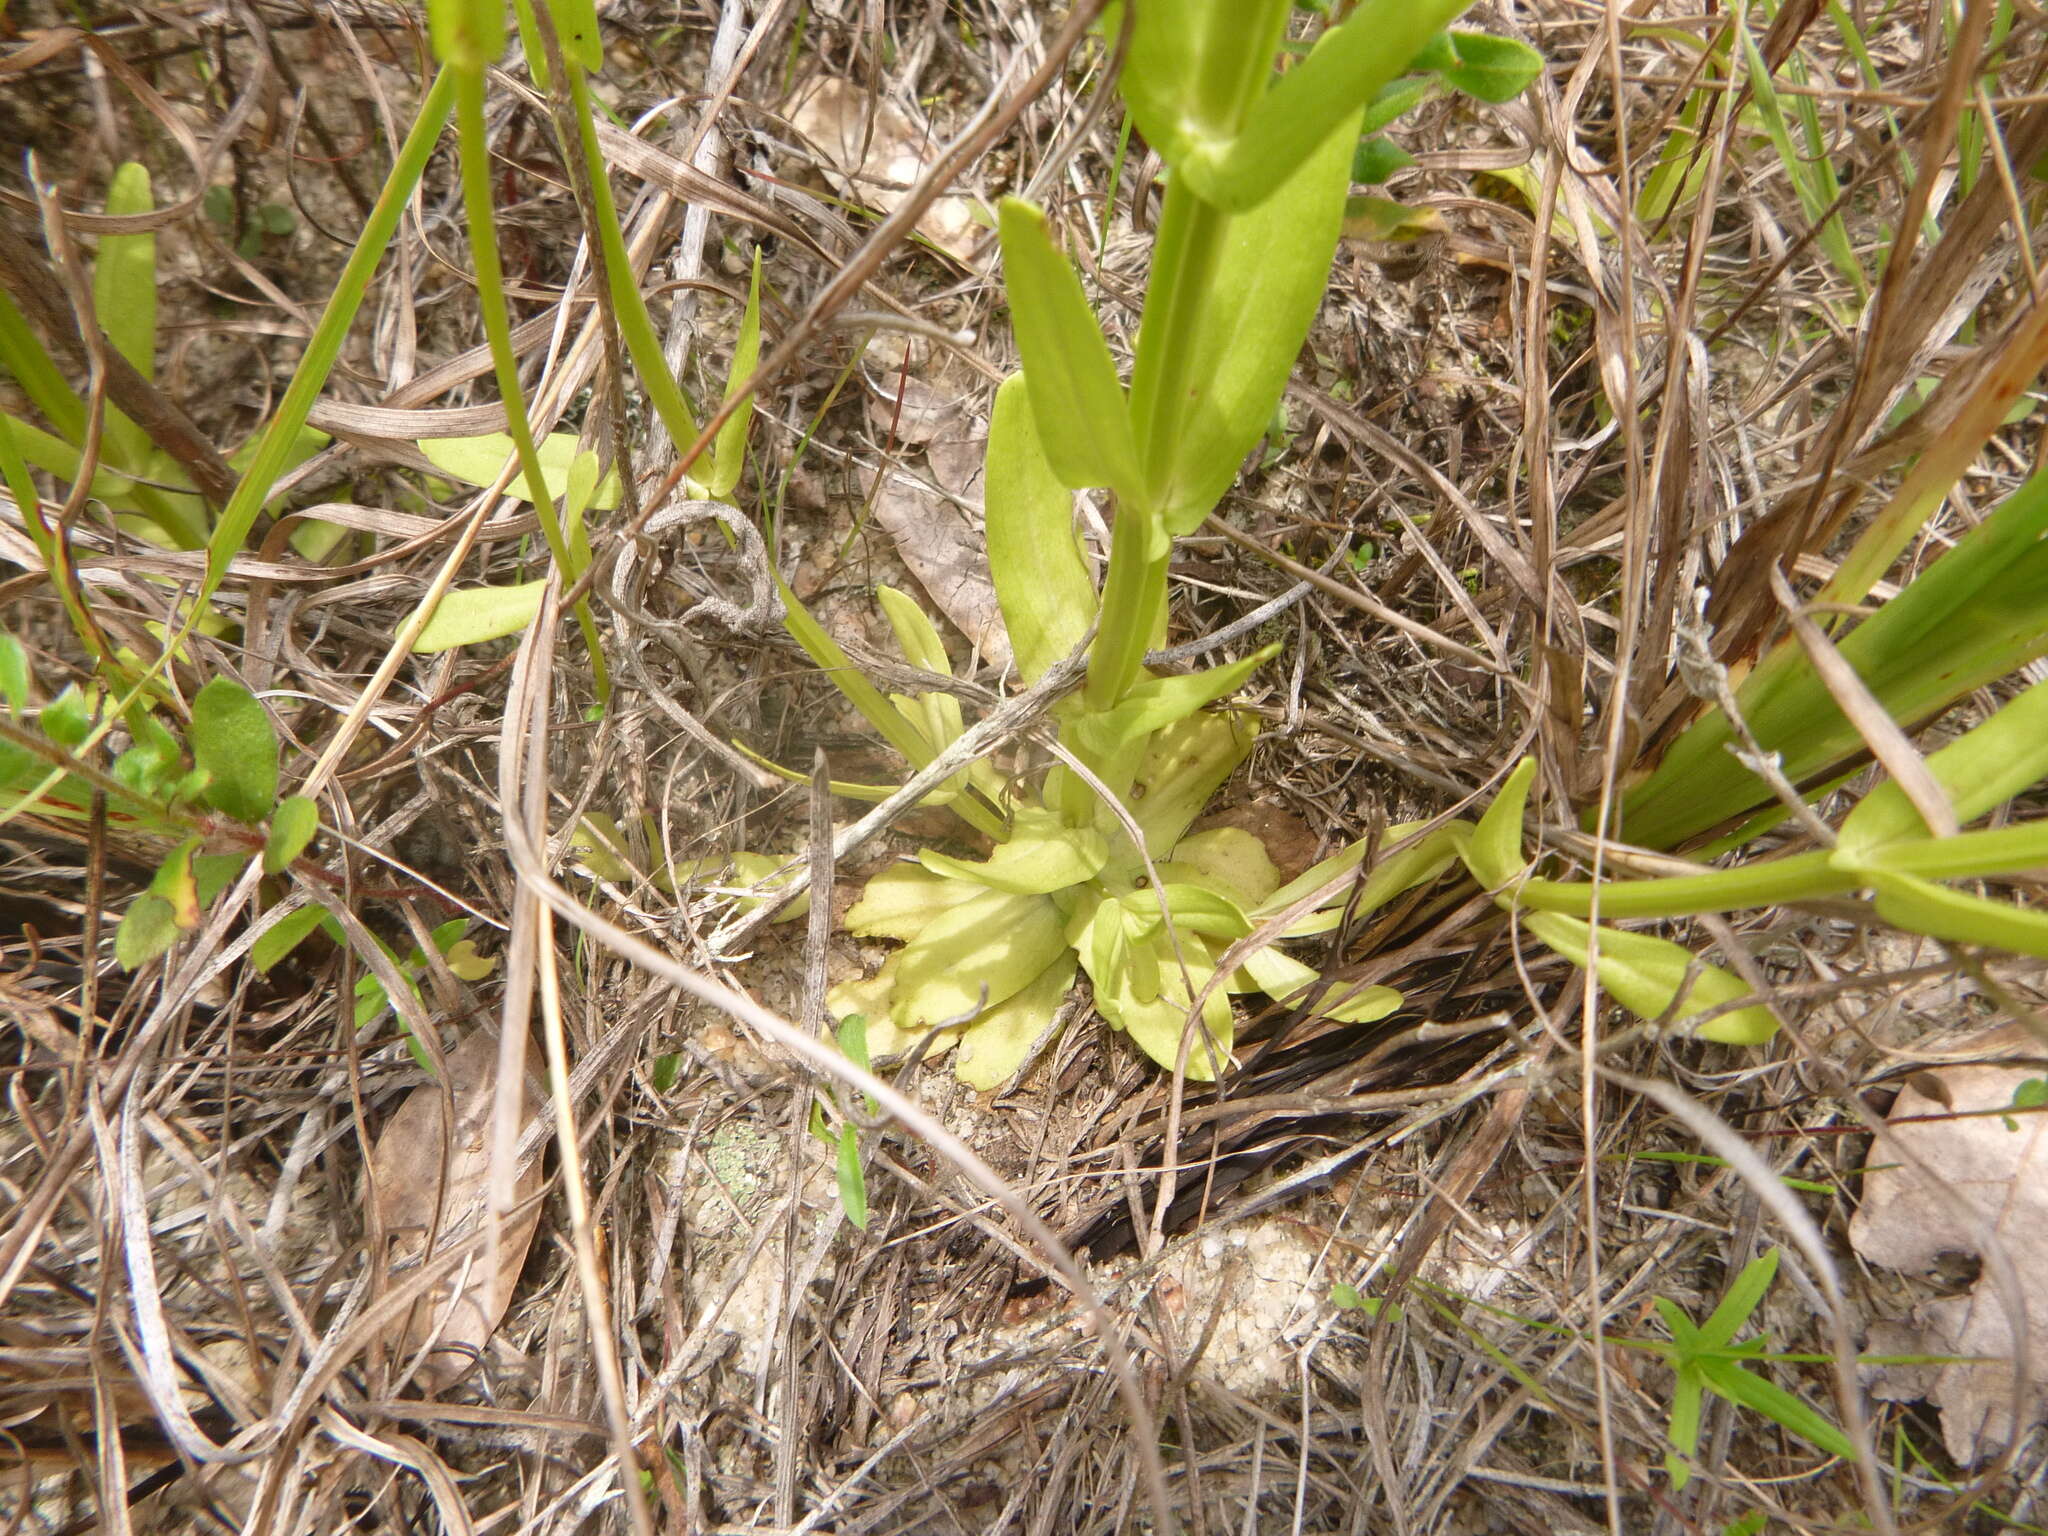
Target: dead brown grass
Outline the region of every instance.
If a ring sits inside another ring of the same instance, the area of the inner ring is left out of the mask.
[[[1900,944],[1859,907],[1754,913],[1731,934],[1774,985],[1789,1036],[1753,1052],[1701,1046],[1587,1017],[1581,988],[1468,892],[1427,891],[1332,937],[1329,971],[1406,990],[1410,1009],[1370,1029],[1253,1018],[1228,1095],[1183,1102],[1077,1002],[1072,1022],[1017,1084],[982,1100],[930,1068],[897,1084],[1041,1220],[1093,1254],[1094,1320],[956,1150],[897,1120],[867,1130],[868,1231],[841,1222],[829,1154],[804,1129],[823,1077],[620,947],[624,934],[784,1015],[875,957],[796,925],[733,927],[725,898],[605,867],[569,841],[585,814],[615,819],[634,867],[806,844],[807,800],[729,749],[874,782],[901,772],[777,629],[743,621],[763,573],[699,523],[627,558],[638,596],[602,606],[618,701],[594,724],[592,674],[566,626],[548,661],[512,644],[407,660],[379,695],[365,691],[466,510],[419,470],[416,438],[493,420],[451,169],[439,167],[316,419],[337,437],[292,488],[352,538],[326,565],[296,559],[279,525],[224,591],[242,630],[204,643],[190,672],[267,690],[299,773],[354,729],[324,807],[334,873],[366,928],[403,951],[458,911],[500,967],[480,983],[430,964],[416,1010],[445,1046],[499,1021],[560,1027],[575,1159],[542,1113],[520,1144],[545,1181],[532,1254],[505,1274],[511,1308],[452,1386],[406,1351],[407,1318],[436,1275],[389,1261],[369,1153],[422,1076],[391,1016],[355,1031],[351,951],[311,948],[259,978],[230,911],[133,979],[111,968],[105,937],[161,851],[0,826],[0,998],[8,1111],[0,1130],[0,1503],[14,1531],[623,1530],[615,1445],[631,1444],[658,1530],[853,1532],[1717,1532],[1755,1511],[1780,1530],[2040,1528],[2041,1434],[1980,1475],[1950,1465],[1923,1410],[1874,1403],[1889,1509],[1873,1511],[1854,1474],[1756,1416],[1709,1401],[1703,1474],[1677,1495],[1662,1472],[1671,1373],[1619,1340],[1661,1337],[1653,1297],[1703,1317],[1747,1259],[1782,1240],[1754,1191],[1656,1103],[1583,1070],[1594,1062],[1678,1085],[1751,1142],[1839,1243],[1867,1147],[1851,1105],[2044,983],[2039,969]],[[1254,828],[1293,867],[1391,822],[1475,807],[1527,749],[1562,806],[1606,795],[1698,706],[1674,673],[1674,633],[1706,591],[1720,660],[1739,666],[1776,618],[1766,572],[1826,573],[1840,535],[1944,428],[2038,298],[2041,17],[2024,7],[2000,51],[1938,46],[1937,8],[1860,12],[1876,81],[1866,84],[1819,6],[1785,3],[1765,50],[1805,58],[1865,270],[1892,262],[1862,323],[1778,163],[1716,106],[1701,196],[1652,226],[1633,208],[1723,14],[1547,4],[1474,13],[1544,50],[1551,74],[1509,108],[1438,103],[1398,131],[1422,162],[1394,190],[1442,219],[1417,246],[1346,245],[1270,457],[1180,558],[1175,642],[1201,638],[1313,576],[1262,632],[1289,645],[1253,695],[1268,732],[1224,815]],[[1077,54],[1034,96],[1014,88],[1047,60],[1055,23],[1013,3],[669,6],[608,7],[616,186],[695,397],[717,396],[752,253],[765,261],[768,337],[793,346],[760,395],[743,509],[774,516],[773,556],[807,604],[880,680],[901,682],[870,588],[918,584],[973,642],[971,449],[1012,350],[987,263],[863,237],[890,185],[830,183],[788,111],[821,78],[949,143],[993,101],[1014,114],[947,192],[1034,190],[1083,262],[1115,346],[1134,330],[1157,188],[1139,143],[1121,163],[1100,53]],[[0,123],[81,212],[121,157],[148,161],[169,197],[196,198],[200,176],[296,209],[296,233],[242,258],[189,206],[164,221],[165,396],[216,448],[237,444],[273,405],[417,94],[421,37],[410,7],[258,2],[92,7],[90,48],[53,8],[15,5],[0,31]],[[543,414],[658,480],[675,454],[612,371],[576,245],[582,223],[540,101],[506,81],[492,101],[507,260]],[[72,531],[96,609],[132,632],[168,613],[171,592],[125,572],[118,534],[89,516]],[[0,588],[46,698],[78,673],[48,580],[27,570]],[[1952,506],[1957,527],[2035,466],[2039,414],[1993,441]],[[1811,1277],[1793,1251],[1762,1321],[1779,1349],[1826,1353]],[[1968,193],[1937,176],[1960,99],[1989,105],[2003,142]],[[485,523],[465,581],[530,572],[534,523],[511,508]],[[872,866],[945,827],[912,814],[828,874],[836,914]],[[1829,1408],[1828,1366],[1802,1364],[1776,1379]],[[971,535],[913,555],[905,532],[952,517]],[[14,162],[0,222],[39,240]],[[1157,1445],[1172,1513],[1149,1506],[1142,1449]],[[1330,1303],[1337,1285],[1395,1302],[1372,1317]],[[1939,191],[1945,237],[1902,242]],[[1897,398],[1925,378],[1930,404],[1893,428]],[[1868,1316],[1906,1304],[1853,1275]]]

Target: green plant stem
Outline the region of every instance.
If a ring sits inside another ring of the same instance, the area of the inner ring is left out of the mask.
[[[1142,675],[1142,658],[1164,615],[1171,544],[1162,522],[1177,465],[1187,407],[1204,382],[1197,376],[1202,312],[1228,231],[1230,215],[1201,201],[1183,181],[1169,183],[1129,397],[1132,424],[1150,505],[1118,507],[1110,561],[1085,691],[1086,706],[1097,713],[1114,707]]]
[[[595,125],[594,109],[584,71],[572,60],[565,60],[565,71],[578,137],[577,147],[586,166],[606,284],[622,339],[647,394],[679,454],[686,452],[699,434],[690,406],[668,366],[634,273],[621,230]]]
[[[175,640],[165,647],[165,660],[174,655],[226,575],[231,558],[239,552],[296,445],[299,434],[346,341],[369,284],[451,113],[455,92],[453,73],[445,69],[437,73],[301,360],[209,542],[207,566],[202,585]]]
[[[1833,867],[1826,849],[1707,874],[1637,881],[1605,882],[1597,887],[1599,916],[1605,921],[1679,916],[1780,904],[1840,894],[1858,885],[1858,877]],[[1533,879],[1515,888],[1517,903],[1525,908],[1591,918],[1596,887],[1587,883]]]
[[[485,329],[508,426],[528,492],[551,553],[566,583],[573,583],[583,570],[565,535],[539,461],[514,354],[496,233],[484,108],[485,73],[480,67],[456,69],[456,121],[460,150],[462,191],[476,273],[480,315]],[[600,705],[609,705],[611,691],[609,675],[588,598],[575,604],[575,616],[591,658],[596,694]]]

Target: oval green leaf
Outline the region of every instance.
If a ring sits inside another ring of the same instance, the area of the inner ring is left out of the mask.
[[[227,678],[214,678],[194,696],[189,742],[197,767],[210,776],[203,795],[207,803],[240,821],[257,822],[268,816],[276,802],[279,771],[279,746],[266,709],[247,689]]]

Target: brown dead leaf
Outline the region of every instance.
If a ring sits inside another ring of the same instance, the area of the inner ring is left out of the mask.
[[[438,1391],[467,1371],[502,1319],[537,1226],[539,1207],[529,1203],[541,1185],[537,1162],[520,1175],[514,1190],[522,1214],[502,1225],[495,1255],[478,1242],[490,1170],[490,1131],[498,1072],[498,1037],[490,1031],[476,1031],[446,1056],[447,1088],[455,1116],[452,1133],[443,1141],[443,1085],[429,1082],[414,1090],[393,1114],[378,1141],[372,1159],[375,1192],[390,1247],[391,1274],[398,1283],[417,1271],[429,1227],[438,1221],[437,1255],[466,1244],[475,1250],[413,1308],[400,1347],[407,1361],[430,1341],[435,1345],[419,1371],[423,1383]],[[521,1092],[521,1117],[530,1110],[530,1095]]]
[[[2048,1115],[1983,1113],[2009,1107],[2021,1084],[2040,1073],[2023,1068],[1981,1064],[1917,1073],[1900,1094],[1889,1116],[1896,1136],[1939,1177],[1932,1183],[1907,1166],[1878,1166],[1865,1177],[1863,1200],[1850,1225],[1851,1243],[1871,1263],[1923,1276],[1933,1272],[1946,1255],[1980,1255],[1981,1231],[1987,1221],[2017,1273],[2024,1297],[2032,1375],[2019,1434],[2048,1417],[2048,1394],[2041,1377],[2048,1360]],[[1982,1357],[1976,1363],[1870,1368],[1872,1394],[1887,1400],[1924,1399],[1938,1406],[1945,1445],[1958,1464],[1971,1465],[1995,1453],[2015,1437],[2012,1413],[2014,1342],[2009,1317],[1988,1270],[1969,1294],[1923,1302],[1908,1317],[1872,1327],[1871,1353]],[[1937,1093],[1927,1093],[1926,1077],[1939,1077]],[[1887,1160],[1881,1143],[1872,1155],[1881,1165]]]
[[[829,77],[817,83],[791,102],[786,113],[793,127],[822,154],[826,176],[842,194],[859,203],[888,213],[901,202],[942,146],[932,129],[885,101],[876,100],[858,82]],[[984,233],[974,222],[968,198],[944,195],[934,200],[915,226],[933,244],[965,264]]]
[[[866,485],[876,522],[890,535],[902,560],[943,614],[979,649],[983,658],[1000,669],[1011,665],[1012,652],[988,566],[979,501],[984,446],[978,438],[950,437],[928,443],[923,460],[884,466],[878,482],[870,476]]]

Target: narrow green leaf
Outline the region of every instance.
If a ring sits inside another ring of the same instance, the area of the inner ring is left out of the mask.
[[[1699,1368],[1707,1386],[1730,1402],[1764,1416],[1823,1451],[1846,1460],[1854,1460],[1856,1448],[1839,1427],[1800,1398],[1731,1361],[1708,1358]]]
[[[31,402],[57,431],[74,442],[82,441],[86,416],[84,403],[65,378],[36,333],[9,295],[0,289],[0,369],[13,376]]]
[[[496,639],[524,630],[540,612],[548,580],[543,578],[515,585],[460,589],[447,592],[412,646],[415,654],[428,654]]]
[[[1104,713],[1089,712],[1076,715],[1070,728],[1074,740],[1090,750],[1109,756],[1163,728],[1188,718],[1211,703],[1234,694],[1257,669],[1278,654],[1281,647],[1275,642],[1233,663],[1195,673],[1151,678],[1133,687],[1116,707]]]
[[[263,869],[268,876],[280,873],[303,852],[318,830],[318,804],[309,797],[296,795],[283,799],[273,817],[263,856]]]
[[[136,898],[124,915],[115,937],[115,954],[117,961],[125,970],[133,971],[164,953],[179,933],[170,902],[152,893],[146,892]]]
[[[992,577],[1019,672],[1026,684],[1035,682],[1081,643],[1096,612],[1096,595],[1072,520],[1072,497],[1046,460],[1022,374],[1014,374],[998,388],[989,430],[985,474],[986,534]]]
[[[309,903],[286,914],[256,938],[251,947],[250,962],[260,974],[265,974],[286,957],[316,929],[320,927],[327,915],[325,909],[315,903]]]
[[[1738,1275],[1712,1314],[1700,1329],[1701,1341],[1706,1348],[1719,1349],[1732,1343],[1735,1335],[1751,1318],[1767,1293],[1774,1279],[1781,1252],[1774,1247],[1748,1262]]]
[[[1950,800],[1960,823],[1969,824],[2048,776],[2048,681],[2034,684],[1956,740],[1927,757],[1927,766]],[[1889,780],[1868,794],[1842,822],[1837,851],[1860,859],[1895,844],[1920,842],[1928,836],[1927,826],[1899,786]]]
[[[156,235],[146,233],[102,235],[93,271],[94,306],[100,325],[118,353],[146,378],[154,378],[157,325]],[[126,162],[113,173],[104,208],[109,215],[136,215],[155,210],[149,172],[141,163]],[[114,464],[132,471],[141,469],[154,448],[146,433],[123,413],[109,405],[105,419],[106,445]]]
[[[1652,935],[1602,927],[1600,931],[1598,975],[1602,987],[1638,1017],[1652,1021],[1662,1017],[1684,991],[1684,999],[1672,1022],[1680,1028],[1697,1015],[1749,995],[1751,990],[1736,974],[1702,962],[1680,945]],[[1556,914],[1530,912],[1521,915],[1522,926],[1551,948],[1583,968],[1589,963],[1592,930],[1584,921]],[[1760,1044],[1776,1030],[1775,1017],[1760,1004],[1720,1014],[1694,1031],[1701,1038],[1727,1044]]]
[[[719,431],[713,445],[711,474],[704,485],[710,499],[723,499],[730,496],[742,476],[752,406],[742,404]],[[728,375],[725,399],[730,399],[755,370],[759,360],[761,336],[760,306],[761,288],[761,254],[756,247],[749,291]]]
[[[190,744],[196,765],[211,777],[203,796],[210,805],[239,820],[252,823],[267,818],[275,804],[279,772],[279,744],[267,710],[245,687],[219,676],[205,685],[193,699]]]
[[[1351,179],[1355,184],[1372,185],[1383,183],[1396,173],[1416,164],[1415,158],[1390,140],[1378,135],[1369,135],[1360,139],[1353,153]]]
[[[489,433],[469,437],[421,439],[416,446],[441,472],[473,486],[491,485],[516,453],[509,433]],[[571,469],[580,451],[576,434],[555,432],[535,444],[548,496],[559,500],[568,490]],[[606,476],[591,499],[591,505],[607,511],[618,504],[620,485],[616,471]],[[515,475],[504,491],[506,498],[523,502],[529,499],[524,479]]]
[[[1360,130],[1362,134],[1375,134],[1399,117],[1423,103],[1436,90],[1436,82],[1430,75],[1418,74],[1391,81],[1377,92],[1367,106],[1362,119]]]
[[[1185,534],[1198,526],[1233,482],[1244,459],[1266,431],[1324,295],[1343,220],[1356,132],[1354,117],[1338,123],[1283,181],[1269,168],[1258,173],[1260,196],[1249,212],[1230,214],[1197,202],[1192,181],[1179,197],[1170,184],[1136,356],[1130,410],[1144,446],[1151,499],[1171,535]]]
[[[1961,696],[2048,652],[2048,612],[2039,601],[2048,577],[2048,473],[2035,475],[1926,568],[1898,595],[1840,640],[1841,653],[1896,721],[1911,723],[1929,718]],[[1684,731],[1649,778],[1630,792],[1624,803],[1623,836],[1645,846],[1670,847],[1770,799],[1768,788],[1726,752],[1734,734],[1717,708]],[[1865,745],[1817,678],[1798,643],[1788,640],[1764,660],[1736,692],[1744,716],[1763,747],[1782,753],[1785,775],[1800,784],[1863,751]]]
[[[1175,168],[1204,200],[1239,213],[1257,206],[1315,156],[1332,136],[1341,137],[1345,166],[1366,105],[1408,68],[1424,45],[1472,2],[1468,0],[1365,0],[1342,25],[1328,31],[1309,55],[1254,103],[1240,133],[1227,142],[1212,137],[1192,145]]]
[[[1041,209],[1014,197],[1000,202],[999,221],[1007,290],[1021,359],[1042,448],[1055,475],[1070,488],[1110,486],[1135,498],[1141,485],[1129,413],[1113,361],[1072,265],[1051,243]]]
[[[864,1171],[861,1164],[858,1133],[854,1126],[841,1126],[838,1138],[836,1158],[837,1187],[844,1214],[850,1223],[864,1232],[870,1222]]]
[[[594,74],[603,68],[603,47],[594,0],[549,0],[548,6],[565,58]]]
[[[1954,943],[1992,947],[2048,959],[2048,914],[1969,894],[1907,875],[1873,870],[1867,874],[1879,914],[1897,927]]]
[[[1476,880],[1489,891],[1498,891],[1507,886],[1527,865],[1522,846],[1522,826],[1530,789],[1538,765],[1533,758],[1524,758],[1515,768],[1474,830],[1465,856]]]
[[[5,700],[9,713],[19,719],[29,700],[31,675],[26,649],[12,633],[0,632],[0,697]]]
[[[301,446],[304,424],[352,330],[353,319],[453,107],[456,77],[444,68],[430,87],[310,340],[249,461],[249,466],[208,540],[207,572],[192,603],[189,625],[210,608],[209,599],[227,573],[230,560],[238,554],[291,455]]]
[[[905,657],[912,665],[943,676],[952,676],[952,664],[936,627],[913,598],[899,589],[882,583],[876,587],[876,594]]]

